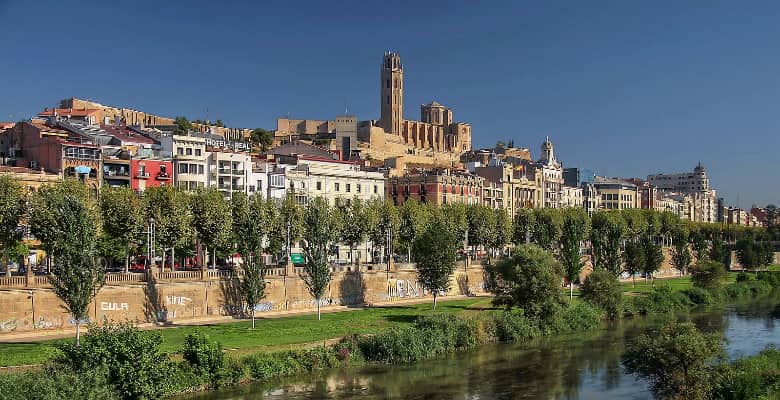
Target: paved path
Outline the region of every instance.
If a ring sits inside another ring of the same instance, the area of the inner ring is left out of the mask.
[[[0,343],[17,343],[34,342],[64,338],[75,337],[75,326],[67,329],[59,329],[16,332],[0,334]],[[205,325],[240,322],[250,320],[224,316],[211,316],[179,320],[166,324],[144,323],[135,325],[140,329],[144,330],[178,328],[176,327]],[[321,314],[356,311],[374,307],[391,307],[406,304],[415,304],[432,302],[432,298],[415,298],[356,306],[330,306],[322,307]],[[256,316],[257,320],[280,318],[304,315],[316,314],[316,309],[307,309],[303,310],[283,311],[274,311],[264,312]],[[444,302],[469,298],[469,296],[457,295],[438,299],[439,302]],[[82,333],[88,329],[82,327]]]

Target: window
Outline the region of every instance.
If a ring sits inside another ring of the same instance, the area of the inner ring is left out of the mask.
[[[177,149],[177,155],[183,155],[184,153],[184,152],[183,148],[179,147]]]
[[[378,186],[376,185],[374,185],[374,194],[377,194],[378,192]]]
[[[322,190],[322,185],[320,181],[316,182],[316,190]]]
[[[351,190],[351,184],[348,183],[344,186],[346,186],[346,191],[348,194]]]
[[[334,191],[338,192],[340,189],[340,184],[338,183],[334,183]]]
[[[387,104],[390,104],[390,97],[391,96],[387,95],[387,101],[386,99]]]
[[[388,88],[388,90],[391,86],[390,79],[387,79],[386,82],[386,88]]]
[[[361,191],[361,186],[362,185],[358,184],[357,183],[356,188],[357,193],[360,193]]]
[[[201,149],[195,149],[195,155],[197,156],[201,156]]]
[[[199,175],[203,175],[204,173],[204,166],[202,165],[198,165],[197,167],[198,173]]]
[[[180,168],[179,173],[188,173],[188,164],[180,164],[179,166]]]
[[[192,155],[192,148],[187,148],[186,151],[186,155]]]

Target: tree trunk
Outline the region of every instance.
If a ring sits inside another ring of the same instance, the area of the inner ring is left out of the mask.
[[[126,248],[126,250],[124,256],[124,273],[129,273],[129,249],[129,244]]]
[[[316,298],[317,308],[317,313],[318,321],[321,320],[320,300],[320,299],[321,298]]]
[[[215,270],[216,270],[216,249],[214,246],[214,249],[212,251],[212,256],[213,254],[212,261],[212,265]]]
[[[636,288],[635,274],[636,273],[632,274],[632,287],[635,288]]]
[[[437,295],[435,289],[433,292],[433,308],[434,312],[436,310],[437,300]]]
[[[254,308],[251,310],[252,326],[253,331],[255,328],[255,310]]]
[[[171,249],[171,258],[172,262],[171,269],[173,272],[175,269],[175,260],[176,262],[175,255],[175,247],[172,246]]]
[[[76,319],[76,347],[80,347],[80,320]]]
[[[569,283],[570,289],[570,301],[573,301],[573,281],[570,281],[570,285]]]
[[[6,276],[10,277],[11,275],[9,260],[9,251],[7,243],[4,247],[4,262],[6,271]]]

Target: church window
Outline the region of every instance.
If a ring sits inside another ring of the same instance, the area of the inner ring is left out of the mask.
[[[387,104],[390,104],[390,97],[388,94],[387,99]]]
[[[386,87],[389,89],[391,87],[390,80],[391,79],[387,79],[386,82]]]

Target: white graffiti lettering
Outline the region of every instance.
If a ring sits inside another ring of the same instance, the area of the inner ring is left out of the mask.
[[[192,301],[192,299],[187,297],[179,296],[166,296],[166,300],[168,305],[180,305],[184,306],[188,304],[187,303]]]
[[[105,302],[101,302],[100,305],[102,311],[128,311],[129,307],[128,303],[121,303]]]

